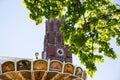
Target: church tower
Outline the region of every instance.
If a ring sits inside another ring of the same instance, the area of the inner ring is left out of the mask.
[[[48,60],[46,59],[55,60],[59,60],[63,62],[63,61],[68,62],[72,62],[72,54],[68,51],[68,47],[65,45],[64,44],[64,40],[62,34],[59,30],[60,26],[65,19],[63,17],[61,20],[55,19],[51,19],[47,21],[46,22],[46,30],[44,40],[44,49],[42,53],[42,58]]]

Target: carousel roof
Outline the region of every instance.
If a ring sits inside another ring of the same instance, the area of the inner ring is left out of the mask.
[[[85,80],[85,75],[86,75],[84,70],[79,66],[75,66],[71,63],[67,63],[56,60],[47,60],[39,59],[35,60],[31,59],[24,58],[26,59],[20,58],[16,58],[4,57],[0,57],[0,80]]]

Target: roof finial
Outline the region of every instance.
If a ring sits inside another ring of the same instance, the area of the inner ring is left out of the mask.
[[[39,53],[37,52],[35,53],[36,59],[38,59]]]

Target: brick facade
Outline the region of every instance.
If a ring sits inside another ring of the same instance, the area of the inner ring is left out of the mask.
[[[65,43],[64,42],[62,34],[59,30],[59,28],[61,24],[64,20],[64,18],[60,19],[62,20],[55,19],[51,19],[47,21],[46,22],[46,32],[44,40],[44,51],[42,53],[42,58],[45,59],[58,60],[68,62],[72,62],[72,55],[68,50],[67,46],[63,44]]]

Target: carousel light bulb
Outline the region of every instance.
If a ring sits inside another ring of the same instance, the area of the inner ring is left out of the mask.
[[[36,59],[38,59],[39,53],[37,52],[35,53]]]

